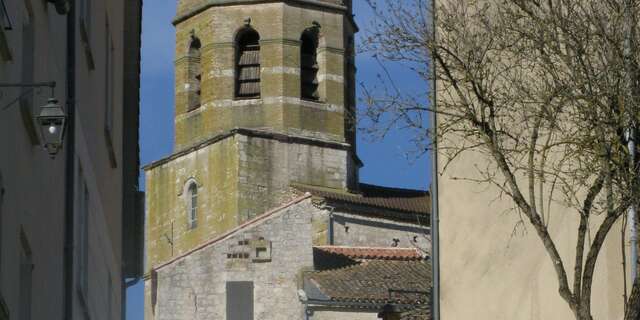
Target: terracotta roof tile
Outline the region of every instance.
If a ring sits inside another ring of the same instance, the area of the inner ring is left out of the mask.
[[[356,247],[334,246],[315,246],[313,251],[318,250],[328,254],[332,254],[344,256],[351,259],[358,260],[364,259],[367,260],[389,260],[412,261],[424,260],[424,255],[418,249],[412,248],[398,248],[364,247]]]
[[[431,284],[431,267],[426,261],[373,260],[369,260],[362,263],[344,268],[308,273],[305,282],[313,286],[331,301],[351,303],[368,303],[383,304],[392,303],[417,306],[427,306],[430,299],[429,295]]]
[[[401,315],[400,320],[429,320],[431,319],[431,315],[430,308],[428,307],[421,307],[423,308],[418,308],[405,312],[401,313]]]
[[[359,184],[359,191],[351,191],[299,184],[293,184],[292,186],[300,191],[309,192],[315,196],[324,198],[335,201],[375,207],[408,213],[415,213],[426,216],[430,215],[431,207],[431,200],[429,192],[425,191],[384,187],[366,184]],[[428,218],[424,221],[428,222]]]

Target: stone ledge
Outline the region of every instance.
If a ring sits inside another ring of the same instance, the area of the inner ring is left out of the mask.
[[[235,128],[227,132],[217,135],[207,140],[195,145],[187,147],[166,157],[143,166],[142,169],[146,171],[167,163],[189,153],[203,148],[236,135],[237,134],[254,137],[276,140],[281,142],[305,144],[341,150],[349,150],[352,148],[351,144],[314,138],[299,136],[285,133],[245,128]]]
[[[243,4],[255,4],[277,2],[294,3],[318,7],[336,10],[337,11],[348,12],[348,7],[341,5],[329,3],[317,0],[205,0],[203,3],[190,9],[186,10],[177,14],[172,23],[176,25],[202,12],[211,7],[218,6],[225,6]]]

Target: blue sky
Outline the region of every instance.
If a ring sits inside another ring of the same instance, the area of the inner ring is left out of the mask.
[[[146,1],[143,11],[141,102],[140,140],[141,148],[141,163],[145,164],[170,154],[173,147],[173,103],[174,74],[173,66],[175,41],[174,30],[171,21],[175,14],[176,0],[153,0],[153,6],[150,1]],[[382,141],[376,141],[362,134],[358,135],[358,155],[365,164],[360,173],[362,182],[388,186],[409,188],[426,190],[430,179],[430,173],[427,156],[417,159],[408,159],[405,155],[413,146],[407,141],[411,138],[406,131],[395,130]],[[380,70],[376,62],[364,53],[357,56],[357,82],[369,86],[375,85],[377,76]],[[143,286],[141,282],[127,291],[127,320],[143,320]],[[388,68],[395,79],[402,79],[400,83],[404,89],[413,92],[421,92],[426,90],[424,83],[420,82],[411,72],[401,66],[393,65]],[[364,0],[354,0],[355,19],[361,30],[365,30],[371,23],[371,13]]]

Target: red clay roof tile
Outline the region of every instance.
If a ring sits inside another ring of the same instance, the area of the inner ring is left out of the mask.
[[[358,247],[336,246],[315,246],[313,250],[319,250],[326,253],[340,255],[356,260],[390,260],[413,261],[424,260],[425,255],[416,248],[393,248],[389,247],[385,248],[379,247]]]

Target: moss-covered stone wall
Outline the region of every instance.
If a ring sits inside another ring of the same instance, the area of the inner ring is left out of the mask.
[[[292,182],[343,189],[347,187],[349,152],[338,144],[332,147],[302,143],[293,143],[270,137],[260,137],[239,133],[235,133],[211,144],[182,153],[160,161],[146,168],[146,217],[147,269],[186,252],[207,240],[224,233],[245,221],[280,205],[292,197],[289,187]],[[189,214],[190,198],[187,191],[192,181],[198,185],[197,208],[197,226],[190,229]]]
[[[237,143],[231,138],[184,155],[146,171],[146,245],[147,267],[187,251],[209,237],[223,232],[237,225],[237,215],[238,165]],[[189,229],[188,207],[190,199],[188,199],[186,189],[192,180],[198,185],[197,227]]]
[[[175,148],[178,151],[233,128],[265,128],[284,133],[295,133],[335,141],[345,141],[345,109],[349,110],[351,106],[345,106],[347,88],[353,88],[353,83],[345,84],[345,79],[354,79],[345,75],[345,47],[351,47],[352,35],[345,37],[345,32],[354,33],[350,21],[344,11],[318,6],[279,2],[257,3],[248,0],[245,4],[229,5],[214,5],[176,24],[175,87],[176,97],[175,122],[176,129]],[[260,34],[261,94],[258,99],[234,99],[235,49],[235,34],[247,25],[254,29]],[[320,25],[319,43],[317,60],[320,69],[318,75],[320,100],[316,101],[305,101],[300,99],[300,37],[305,29],[312,27],[316,23]],[[187,112],[189,85],[187,66],[187,56],[192,33],[201,41],[201,107]],[[180,2],[180,7],[189,8],[203,5],[198,1],[185,1]]]

